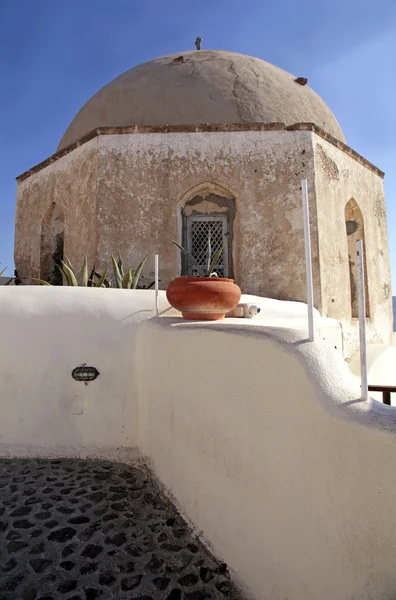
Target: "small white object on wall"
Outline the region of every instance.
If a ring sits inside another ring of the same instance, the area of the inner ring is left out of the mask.
[[[240,303],[229,313],[227,315],[228,317],[247,318],[252,318],[257,315],[261,312],[261,308],[257,305],[245,303]]]

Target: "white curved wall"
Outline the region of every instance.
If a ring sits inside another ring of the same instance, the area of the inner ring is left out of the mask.
[[[326,346],[306,341],[306,332],[267,327],[234,318],[220,323],[195,324],[172,318],[152,319],[155,292],[19,286],[0,290],[0,454],[102,456],[128,461],[142,454],[188,516],[258,600],[390,600],[396,591],[396,511],[396,410],[376,402],[360,403],[359,380],[351,374],[340,353]],[[71,369],[83,362],[98,368],[100,377],[88,385],[72,380]],[[160,297],[160,313],[170,313],[163,293]]]
[[[373,344],[367,346],[367,357],[368,383],[372,385],[385,386],[396,386],[396,346],[390,345]],[[360,377],[360,353],[358,352],[353,355],[349,365],[351,372]],[[370,392],[370,396],[376,400],[382,403],[382,393],[378,392]],[[392,405],[396,405],[396,393],[391,394],[391,401]]]
[[[139,329],[139,446],[150,458],[155,472],[176,497],[184,511],[207,537],[241,579],[248,583],[254,596],[263,600],[362,600],[391,598],[396,589],[396,516],[394,510],[396,499],[396,410],[376,403],[359,403],[359,382],[349,371],[341,356],[327,348],[308,343],[294,332],[279,329],[262,332],[256,328],[214,325],[204,327],[165,319],[145,322]]]

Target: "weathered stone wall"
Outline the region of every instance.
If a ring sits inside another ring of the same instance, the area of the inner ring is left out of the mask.
[[[40,277],[40,267],[41,239],[43,221],[54,202],[64,212],[64,253],[77,268],[81,268],[84,255],[92,262],[96,254],[96,198],[97,176],[97,152],[98,140],[97,137],[27,178],[18,182],[16,216],[15,245],[15,263],[20,276]]]
[[[315,179],[319,241],[319,257],[321,277],[322,314],[339,320],[343,323],[345,356],[349,358],[358,345],[358,320],[352,317],[352,309],[347,236],[345,218],[345,206],[352,199],[357,202],[363,216],[366,254],[367,289],[369,304],[369,319],[367,317],[368,343],[389,343],[392,330],[392,300],[385,199],[382,178],[374,171],[361,164],[333,145],[314,135]]]
[[[313,156],[310,132],[265,131],[248,131],[244,132],[218,132],[118,135],[99,136],[98,234],[98,263],[105,263],[110,252],[119,252],[135,265],[146,253],[159,253],[161,287],[165,287],[180,271],[179,253],[169,240],[180,239],[182,206],[195,196],[209,192],[236,199],[233,239],[234,270],[236,279],[246,293],[291,300],[305,300],[305,277],[303,227],[300,184],[303,177],[313,180]],[[311,199],[312,231],[315,287],[319,290],[319,279],[314,196],[312,192]],[[154,273],[147,271],[145,276],[150,277]]]
[[[244,292],[278,299],[306,301],[303,223],[300,184],[302,178],[308,178],[309,192],[315,305],[322,314],[341,320],[344,328],[345,356],[349,357],[357,349],[358,333],[357,321],[352,319],[347,237],[345,222],[345,204],[352,199],[357,202],[363,214],[366,245],[369,310],[369,343],[389,343],[392,326],[390,275],[385,207],[382,173],[342,144],[326,137],[323,133],[301,125],[299,129],[233,130],[138,132],[107,131],[53,157],[20,177],[18,183],[15,261],[21,275],[39,276],[42,221],[53,201],[65,212],[65,253],[75,265],[81,266],[84,255],[100,269],[106,266],[111,270],[110,253],[120,253],[126,262],[135,267],[146,254],[151,255],[143,274],[146,281],[154,279],[153,254],[160,254],[160,287],[164,289],[181,270],[180,253],[170,240],[182,240],[182,211],[185,204],[200,195],[206,203],[211,193],[229,200],[233,207],[232,255],[234,276]]]

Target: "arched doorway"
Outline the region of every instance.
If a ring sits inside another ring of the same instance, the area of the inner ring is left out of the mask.
[[[365,296],[366,310],[366,317],[369,317],[370,312],[367,275],[367,259],[365,249],[365,245],[364,222],[362,212],[356,200],[352,198],[347,203],[345,207],[345,218],[348,249],[349,272],[351,299],[351,312],[352,318],[358,318],[359,314],[358,301],[358,277],[357,266],[356,243],[359,239],[363,241],[364,261]]]
[[[54,202],[48,210],[42,222],[41,237],[40,268],[40,278],[54,285],[62,285],[62,275],[58,267],[61,263],[64,257],[64,214],[62,209]]]
[[[205,266],[207,262],[207,247],[209,234],[210,235],[212,256],[223,243],[223,252],[214,270],[222,277],[234,277],[233,247],[234,224],[236,208],[235,199],[211,185],[200,189],[191,194],[191,198],[185,202],[181,209],[182,215],[182,230],[181,234],[182,244],[193,256],[199,265]],[[195,275],[194,266],[183,255],[182,260],[181,271],[182,275]]]

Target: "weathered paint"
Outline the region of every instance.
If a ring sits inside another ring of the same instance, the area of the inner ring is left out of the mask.
[[[358,319],[354,317],[356,309],[356,302],[352,311],[353,302],[351,296],[348,240],[345,219],[353,215],[349,208],[357,204],[363,217],[367,281],[367,295],[369,302],[369,318],[367,318],[367,340],[369,344],[383,343],[389,344],[393,327],[391,285],[385,198],[382,178],[377,174],[352,158],[333,145],[313,135],[314,153],[314,183],[316,196],[322,304],[321,313],[341,321],[343,327],[345,356],[349,359],[358,346]]]
[[[81,268],[85,254],[90,264],[95,260],[97,245],[97,226],[96,203],[98,179],[97,170],[97,156],[98,139],[94,139],[38,172],[33,177],[18,183],[17,196],[15,240],[15,264],[20,276],[39,277],[41,258],[41,237],[48,213],[54,203],[64,212],[64,253],[76,267]]]
[[[41,221],[51,203],[56,201],[65,213],[65,254],[78,266],[85,256],[99,268],[109,265],[110,253],[120,253],[129,264],[135,265],[147,254],[160,256],[160,287],[164,288],[180,271],[180,254],[170,240],[181,240],[182,216],[185,205],[199,197],[206,198],[212,194],[225,199],[235,199],[232,247],[235,280],[245,292],[278,299],[306,301],[303,225],[300,183],[305,177],[309,183],[309,193],[315,305],[323,315],[340,319],[345,325],[347,358],[357,345],[356,324],[351,322],[351,307],[345,211],[345,203],[353,197],[358,202],[364,217],[367,252],[376,255],[367,273],[371,312],[368,327],[369,342],[389,342],[391,330],[391,309],[390,278],[385,209],[381,173],[338,145],[309,130],[213,131],[162,133],[109,134],[97,136],[19,181],[16,238],[16,264],[21,274],[37,276],[39,272]],[[149,281],[155,276],[151,257],[143,274]]]
[[[294,76],[263,60],[233,52],[218,50],[204,50],[200,52],[188,51],[183,53],[183,62],[175,61],[180,53],[157,58],[137,66],[122,74],[102,88],[82,107],[68,127],[59,145],[59,149],[65,148],[95,128],[104,126],[157,125],[169,125],[249,123],[284,123],[288,125],[303,122],[312,122],[340,140],[345,140],[342,131],[329,107],[310,87],[298,85]]]
[[[64,259],[64,214],[61,208],[54,202],[49,208],[42,222],[41,235],[40,264],[40,278],[52,284],[62,285],[62,275],[59,267]]]

